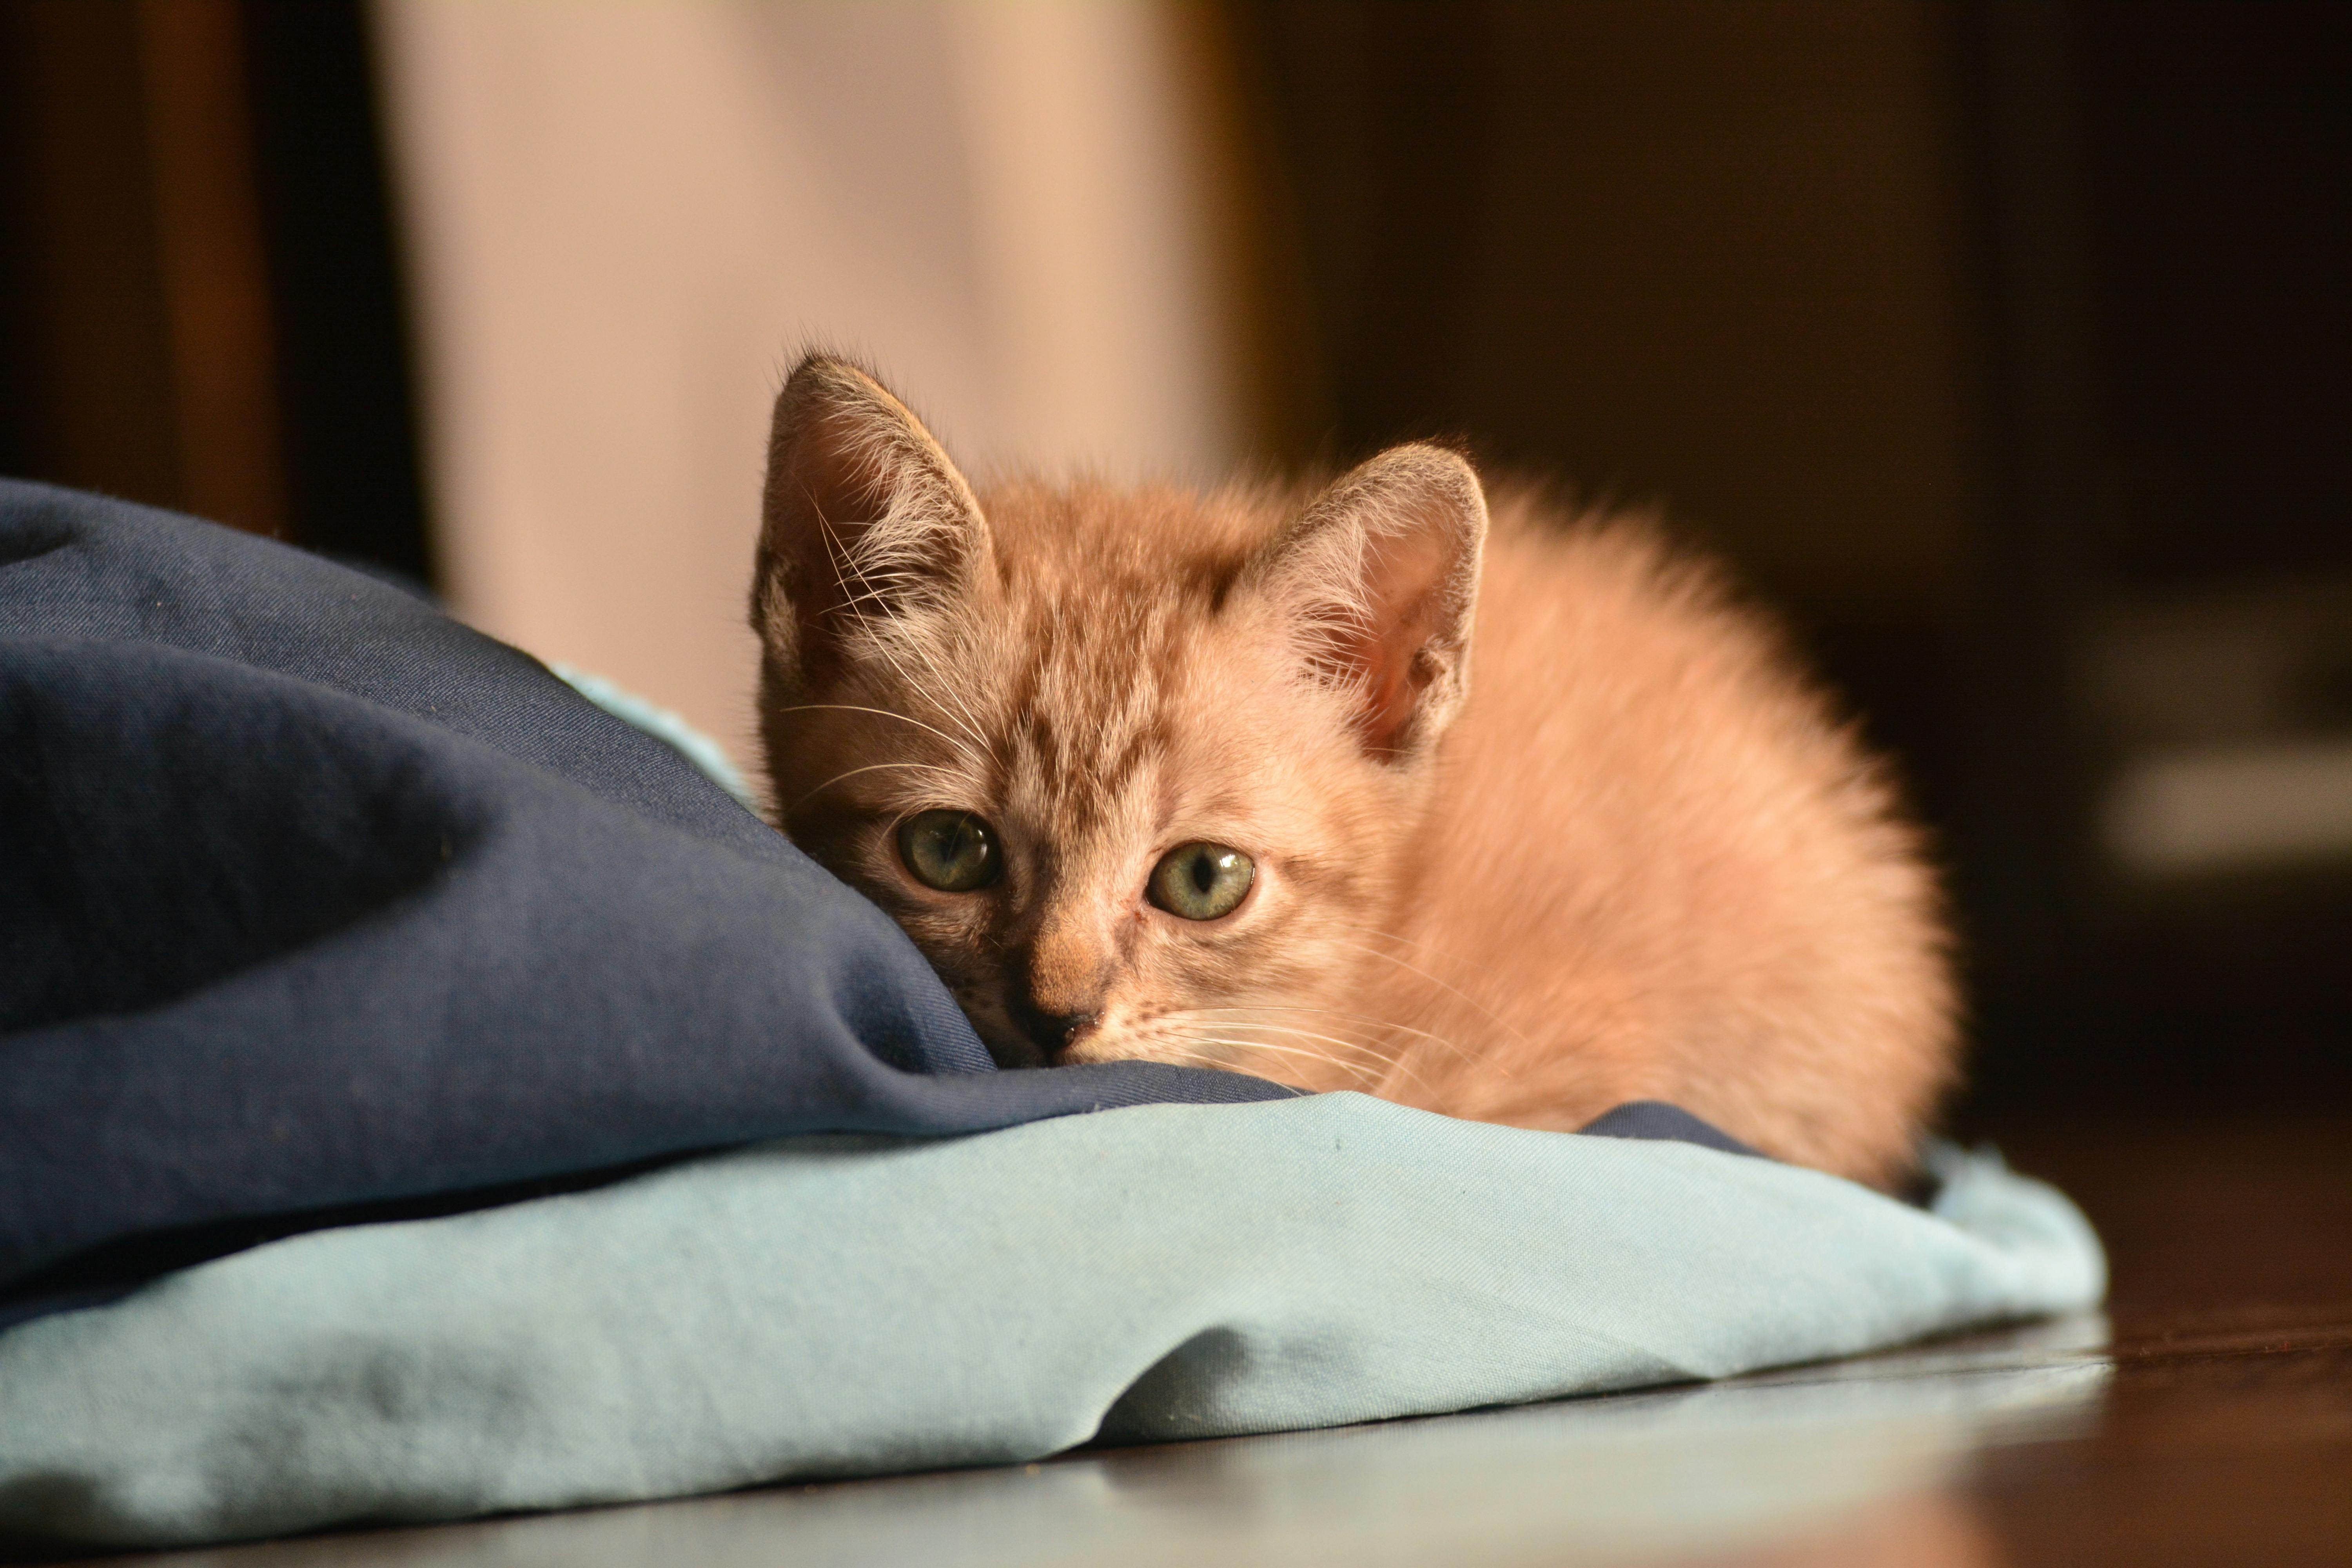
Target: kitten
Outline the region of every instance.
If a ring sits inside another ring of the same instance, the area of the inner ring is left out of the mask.
[[[1758,621],[1635,526],[1561,521],[1520,490],[1488,496],[1464,458],[1429,445],[1392,447],[1317,493],[1239,486],[1207,494],[1015,480],[975,491],[915,416],[869,376],[835,358],[809,357],[778,397],[751,615],[763,647],[760,721],[776,825],[903,925],[1005,1067],[1132,1058],[1236,1068],[1311,1089],[1350,1088],[1459,1117],[1565,1131],[1633,1099],[1671,1100],[1772,1155],[1882,1184],[1905,1173],[1921,1121],[1952,1074],[1955,1005],[1935,881],[1882,773]]]

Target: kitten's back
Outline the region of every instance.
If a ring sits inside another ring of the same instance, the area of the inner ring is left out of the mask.
[[[1405,1024],[1446,1039],[1480,1038],[1475,1057],[1424,1045],[1409,1058],[1424,1089],[1400,1079],[1396,1098],[1437,1102],[1451,1113],[1536,1127],[1571,1127],[1630,1098],[1665,1099],[1734,1129],[1785,1158],[1882,1179],[1906,1160],[1914,1130],[1950,1075],[1953,999],[1936,886],[1884,775],[1759,617],[1728,600],[1708,570],[1677,559],[1636,524],[1562,523],[1527,492],[1496,492],[1474,647],[1471,700],[1446,739],[1423,880],[1389,949],[1428,975],[1381,963],[1391,1005]]]

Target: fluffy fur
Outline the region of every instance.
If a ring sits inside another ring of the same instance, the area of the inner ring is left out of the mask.
[[[1640,526],[1553,515],[1528,491],[1486,492],[1461,458],[1428,446],[1392,448],[1319,492],[1241,486],[1208,493],[1016,480],[974,491],[910,413],[862,371],[814,356],[779,395],[751,617],[764,647],[761,724],[776,825],[900,921],[1006,1066],[1136,1058],[1238,1068],[1310,1089],[1352,1088],[1459,1117],[1566,1130],[1633,1098],[1675,1101],[1772,1154],[1871,1182],[1897,1180],[1953,1060],[1953,996],[1935,881],[1882,773],[1757,618]],[[895,825],[943,805],[985,817],[1001,843],[1003,880],[977,893],[934,892],[899,862]],[[1162,853],[1198,839],[1244,849],[1258,868],[1248,897],[1223,920],[1188,922],[1148,902],[1144,886]]]

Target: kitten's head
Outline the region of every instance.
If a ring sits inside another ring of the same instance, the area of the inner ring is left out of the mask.
[[[1476,478],[1461,458],[1428,446],[1392,448],[1316,495],[1237,490],[1208,495],[1013,483],[976,493],[919,421],[873,379],[842,361],[813,357],[794,371],[777,402],[751,616],[764,648],[760,715],[775,821],[812,855],[890,912],[933,963],[1001,1063],[1016,1065],[1134,1058],[1235,1066],[1315,1088],[1345,1081],[1364,1028],[1347,1021],[1346,985],[1410,883],[1439,738],[1463,701],[1486,507]]]

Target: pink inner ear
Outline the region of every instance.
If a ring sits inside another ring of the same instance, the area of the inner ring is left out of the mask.
[[[1363,681],[1366,700],[1358,722],[1368,750],[1394,753],[1429,678],[1420,655],[1437,628],[1444,580],[1452,564],[1444,541],[1431,528],[1414,528],[1400,535],[1370,542],[1362,590],[1370,621],[1340,633],[1338,651],[1343,663]]]

